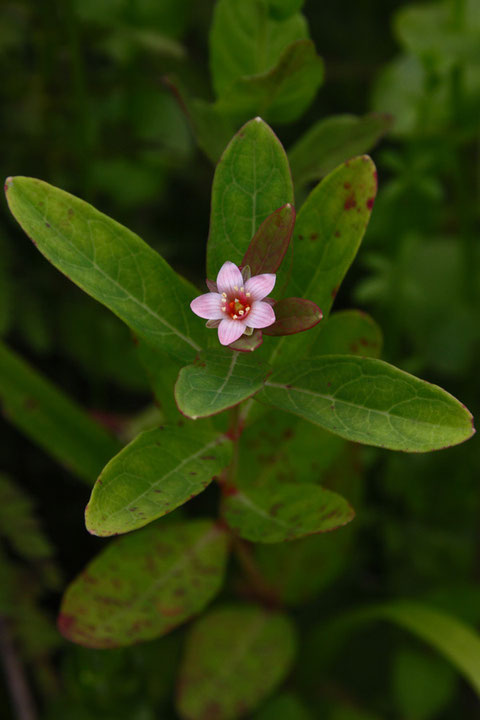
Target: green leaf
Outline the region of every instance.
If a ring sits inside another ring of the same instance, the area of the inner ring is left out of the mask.
[[[287,157],[282,146],[273,132],[259,117],[243,126],[228,145],[217,167],[213,181],[210,229],[207,252],[207,270],[209,279],[214,279],[223,263],[227,260],[240,265],[250,243],[261,223],[277,209],[289,203],[293,203],[293,189]]]
[[[187,107],[189,112],[189,116],[197,144],[209,159],[216,164],[229,142],[235,130],[235,125],[232,119],[220,113],[216,105],[200,99],[194,99],[187,102]]]
[[[263,273],[276,273],[282,262],[287,251],[293,231],[295,222],[295,209],[290,203],[275,211],[267,217],[253,237],[241,262],[242,267],[249,266],[253,276]]]
[[[223,436],[219,436],[217,431],[188,425],[183,427],[167,426],[144,432],[136,438],[108,463],[95,484],[85,515],[87,530],[95,535],[106,536],[134,530],[172,511],[203,491],[215,476],[228,465],[231,454],[231,443]]]
[[[315,341],[309,349],[309,355],[314,356],[340,354],[350,354],[378,358],[381,353],[383,339],[381,331],[376,322],[367,314],[358,310],[346,310],[332,314],[326,321],[322,322],[317,332]]]
[[[316,52],[314,44],[309,40],[304,39],[296,41],[284,49],[275,66],[266,72],[239,77],[229,89],[225,89],[215,106],[219,113],[243,119],[256,114],[262,115],[268,122],[285,123],[292,122],[299,118],[311,104],[323,79],[323,62]]]
[[[437,386],[427,383],[380,360],[360,357],[338,355],[307,359],[274,372],[258,395],[258,399],[272,406],[291,412],[349,440],[396,450],[423,452],[439,449],[460,443],[474,434],[472,415],[458,400]]]
[[[241,485],[229,489],[224,500],[224,517],[231,528],[241,537],[253,542],[274,543],[297,539],[313,533],[320,533],[335,530],[351,521],[355,513],[346,500],[336,493],[310,483],[297,484],[292,482],[279,484],[274,482],[257,487],[252,484]]]
[[[174,272],[162,258],[136,235],[83,201],[40,180],[22,177],[8,178],[6,185],[7,199],[12,213],[43,255],[55,266],[86,292],[105,305],[129,325],[135,332],[153,345],[183,361],[191,361],[200,347],[195,338],[201,338],[201,331],[188,307],[197,291]]]
[[[313,716],[310,712],[298,697],[292,693],[288,693],[284,692],[268,701],[254,716],[251,720],[313,720]]]
[[[279,336],[295,334],[310,329],[315,326],[321,321],[323,316],[320,308],[310,301],[302,298],[291,298],[283,298],[276,303],[274,307],[276,320],[273,324],[263,329],[264,334],[271,336]]]
[[[11,350],[0,344],[0,397],[4,416],[50,455],[76,475],[90,484],[94,482],[100,470],[111,457],[118,452],[121,446],[119,442],[70,399]]]
[[[456,688],[456,678],[453,668],[441,657],[415,649],[403,648],[395,654],[392,671],[392,682],[395,699],[395,705],[401,716],[413,720],[433,720],[452,699]]]
[[[306,0],[267,0],[269,9],[271,16],[277,19],[285,19],[289,17],[300,10]]]
[[[369,152],[392,126],[393,120],[392,116],[384,113],[375,113],[364,116],[344,115],[328,117],[314,124],[295,144],[288,152],[288,156],[296,189],[312,181],[320,179],[334,170],[337,166],[353,157]]]
[[[203,718],[214,718],[218,720],[232,720],[247,714],[281,683],[291,665],[295,651],[295,635],[293,626],[287,616],[269,612],[254,606],[228,606],[212,611],[195,623],[189,634],[178,685],[177,709],[181,717],[187,720],[199,720]]]
[[[197,520],[186,523],[155,524],[110,543],[71,584],[64,595],[58,622],[62,634],[74,642],[93,648],[107,648],[123,646],[151,639],[165,634],[202,610],[219,590],[224,576],[228,545],[227,536],[221,528],[206,520]]]
[[[221,97],[233,84],[238,78],[264,73],[276,65],[283,50],[294,41],[308,37],[307,23],[303,16],[298,13],[281,22],[269,17],[267,8],[264,3],[256,0],[220,0],[216,3],[210,35],[210,63],[214,88],[217,95]]]
[[[369,157],[363,156],[349,161],[327,176],[310,194],[297,215],[293,245],[293,262],[291,278],[284,295],[302,297],[314,302],[322,311],[325,319],[327,317],[339,287],[356,254],[368,224],[376,193],[377,183],[375,166]],[[315,332],[279,341],[270,360],[275,358],[284,363],[291,361],[304,354],[308,345],[315,340]]]
[[[180,411],[188,417],[195,419],[212,415],[234,406],[257,392],[263,385],[264,381],[270,370],[266,364],[258,361],[251,355],[228,350],[208,351],[201,355],[195,364],[186,367],[181,370],[175,387],[175,398]]]

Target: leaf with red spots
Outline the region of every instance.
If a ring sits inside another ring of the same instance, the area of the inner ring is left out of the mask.
[[[66,638],[79,644],[94,648],[110,648],[124,646],[152,639],[164,635],[202,610],[219,591],[224,577],[228,546],[227,534],[220,528],[206,519],[187,522],[166,524],[157,523],[132,534],[111,542],[68,587],[63,599],[58,622],[59,629]]]
[[[85,515],[87,530],[95,535],[104,536],[128,532],[144,526],[148,523],[171,512],[204,490],[216,475],[220,473],[229,463],[231,454],[231,443],[216,431],[197,424],[193,428],[190,424],[182,427],[166,426],[142,433],[108,463],[95,484]]]
[[[392,126],[393,122],[393,116],[383,113],[373,113],[361,117],[350,115],[332,116],[321,120],[312,126],[295,144],[288,152],[289,160],[296,189],[305,184],[320,179],[350,158],[369,152]]]
[[[229,494],[224,500],[223,510],[225,519],[231,528],[241,537],[252,542],[273,543],[288,541],[303,537],[307,535],[335,530],[351,521],[354,516],[354,511],[345,499],[336,493],[310,483],[279,482],[275,480],[258,486],[251,482],[239,483],[236,493]]]
[[[234,352],[227,350],[210,351],[203,353],[195,364],[186,367],[181,370],[175,387],[175,398],[180,411],[188,417],[195,419],[212,415],[234,406],[256,393],[261,387],[270,370],[269,366],[257,360],[255,356],[244,353]]]
[[[203,330],[187,307],[197,292],[193,286],[175,273],[165,260],[134,233],[80,199],[42,181],[25,177],[13,177],[6,181],[7,200],[11,211],[26,233],[31,237],[38,249],[51,263],[84,291],[103,304],[119,317],[139,336],[144,338],[153,346],[183,362],[191,362],[201,347]]]
[[[275,372],[267,379],[262,390],[257,395],[258,399],[276,408],[290,412],[324,428],[348,440],[389,449],[410,452],[428,452],[464,442],[474,434],[473,419],[466,407],[448,393],[441,389],[380,360],[352,355],[327,355],[298,361]]]
[[[230,142],[218,163],[213,180],[210,226],[207,253],[207,275],[213,281],[226,259],[240,266],[252,238],[264,220],[275,211],[288,203],[293,203],[293,187],[287,157],[281,144],[269,126],[258,117],[242,127]]]
[[[306,299],[305,298],[283,298],[275,304],[274,308],[276,320],[272,325],[263,330],[264,334],[274,336],[279,336],[295,334],[310,329],[319,323],[323,316],[322,312],[316,304]]]
[[[381,330],[375,321],[367,314],[358,310],[346,310],[332,314],[320,327],[314,343],[309,349],[309,355],[314,356],[324,355],[349,354],[378,358],[381,352],[383,340]]]
[[[247,715],[282,682],[293,662],[296,646],[295,628],[286,615],[267,611],[255,606],[223,606],[210,612],[195,623],[189,633],[180,672],[176,705],[181,718],[189,720],[231,720]]]
[[[295,209],[291,204],[287,204],[268,216],[255,234],[241,262],[242,267],[249,266],[253,276],[264,273],[276,273],[281,264],[289,245],[292,235],[295,222]]]

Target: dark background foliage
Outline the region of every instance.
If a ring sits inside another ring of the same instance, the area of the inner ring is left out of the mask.
[[[208,37],[214,3],[208,0],[64,0],[4,0],[0,12],[1,167],[4,174],[36,176],[78,195],[138,233],[182,273],[200,285],[203,279],[213,165],[197,148],[189,124],[164,76],[173,76],[193,97],[212,98],[208,61]],[[326,80],[313,104],[298,122],[273,127],[287,148],[318,119],[334,114],[388,111],[396,115],[393,129],[372,154],[379,168],[379,196],[361,252],[336,301],[336,309],[357,306],[369,311],[384,329],[385,359],[447,388],[465,401],[475,415],[478,408],[479,283],[478,238],[480,69],[473,58],[449,60],[450,46],[418,47],[418,37],[400,24],[404,2],[373,0],[324,3],[309,0],[304,9],[317,50],[324,59]],[[322,661],[311,627],[328,614],[366,602],[404,597],[427,598],[471,623],[478,623],[480,565],[478,440],[465,445],[440,453],[414,456],[367,450],[358,454],[364,499],[357,517],[357,540],[344,564],[306,604],[294,607],[304,638],[297,665],[279,705],[257,717],[350,719],[478,717],[474,695],[441,658],[398,630],[374,626],[354,637],[329,673],[316,672]],[[61,591],[103,544],[86,533],[83,518],[87,489],[5,420],[2,424],[2,472],[11,479],[0,487],[2,529],[0,613],[15,620],[14,641],[42,718],[175,718],[171,694],[182,639],[181,631],[144,646],[105,653],[67,645],[56,632],[54,622]],[[0,328],[5,341],[112,428],[123,428],[152,401],[127,328],[48,265],[13,221],[4,202],[0,216]],[[191,512],[201,514],[215,504],[214,489],[193,502]],[[31,538],[30,548],[19,547],[7,521],[15,515],[18,534]],[[1,717],[11,717],[7,683],[0,684]],[[451,2],[452,24],[462,4]]]

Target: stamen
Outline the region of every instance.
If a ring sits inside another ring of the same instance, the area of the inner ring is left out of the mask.
[[[223,312],[226,312],[226,306],[222,306],[221,309]]]
[[[235,313],[233,316],[233,319],[238,319],[238,317]]]
[[[240,289],[241,292],[244,292],[244,287],[243,285]]]
[[[243,316],[245,311],[244,310],[240,310],[239,313],[239,315]]]
[[[234,302],[238,303],[239,301],[239,299],[238,298],[234,298]]]
[[[245,308],[245,312],[246,310],[247,312],[250,310],[250,306],[246,306]]]
[[[250,291],[249,293],[248,291],[246,294],[246,297],[250,297],[251,295]]]
[[[227,295],[224,291],[222,294],[223,299],[224,298],[228,297],[227,296]]]
[[[239,287],[238,289],[238,286],[235,285],[234,288],[235,291],[238,291]]]

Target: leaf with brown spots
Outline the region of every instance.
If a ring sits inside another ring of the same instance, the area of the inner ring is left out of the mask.
[[[64,596],[58,621],[59,629],[66,638],[81,645],[94,648],[110,648],[124,646],[152,639],[165,634],[202,610],[220,589],[224,576],[228,545],[228,539],[225,531],[207,519],[187,522],[167,524],[157,523],[135,533],[111,542],[69,586]]]
[[[288,618],[282,614],[268,612],[256,606],[225,606],[212,611],[196,622],[190,631],[180,672],[176,705],[180,716],[185,720],[233,720],[245,716],[252,710],[280,684],[289,670],[294,657],[296,642],[294,627]]]
[[[136,529],[172,511],[203,491],[217,474],[228,465],[232,451],[231,444],[224,435],[219,435],[218,431],[198,425],[186,427],[167,426],[144,432],[137,437],[109,462],[102,472],[95,485],[85,515],[87,530],[93,534],[103,536],[128,532]]]
[[[309,355],[314,356],[340,354],[350,354],[377,358],[380,356],[383,342],[381,330],[375,321],[367,314],[358,310],[347,310],[334,313],[323,323],[316,334],[315,342],[309,349]]]

